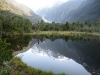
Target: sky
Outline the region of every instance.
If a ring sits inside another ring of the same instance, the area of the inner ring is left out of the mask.
[[[52,7],[55,3],[60,3],[61,2],[62,3],[67,1],[69,0],[14,0],[16,1],[25,5],[26,5],[35,11],[39,9],[40,8],[48,7]]]

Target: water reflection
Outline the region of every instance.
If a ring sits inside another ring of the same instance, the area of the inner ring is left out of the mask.
[[[55,60],[60,60],[58,61],[67,60],[70,59],[66,57],[57,52],[53,52],[52,50],[48,49],[45,50],[41,48],[38,44],[35,44],[34,46],[30,48],[31,49],[27,51],[30,51],[35,54],[41,56],[48,56],[54,59]]]
[[[89,75],[91,74],[87,72],[84,68],[85,67],[83,67],[79,64],[75,62],[75,61],[71,59],[67,60],[65,56],[65,60],[63,57],[64,60],[60,60],[61,58],[59,60],[59,55],[57,59],[57,56],[56,58],[53,56],[49,57],[47,53],[45,54],[44,52],[40,53],[42,52],[37,52],[33,53],[34,48],[33,50],[31,47],[28,51],[23,54],[18,54],[20,55],[18,56],[23,55],[22,60],[23,58],[23,61],[29,65],[34,67],[37,68],[48,71],[52,71],[56,73],[62,73],[60,72],[68,73],[70,75],[83,75],[81,74],[85,75]]]
[[[100,43],[98,42],[88,41],[84,42],[82,39],[82,41],[78,40],[77,41],[67,40],[67,42],[63,39],[56,39],[53,41],[52,41],[49,39],[44,39],[42,42],[41,40],[38,44],[38,39],[32,39],[31,47],[27,52],[23,53],[22,52],[23,57],[24,58],[22,58],[24,62],[31,66],[45,70],[49,70],[49,71],[51,70],[55,72],[56,73],[64,72],[69,74],[70,75],[99,75],[100,71],[100,66],[99,62],[100,64],[100,58],[99,60],[100,54]]]
[[[23,48],[28,46],[29,43],[32,38],[32,36],[28,35],[23,36],[25,35],[21,35],[17,36],[10,36],[4,37],[8,40],[6,41],[12,45],[8,47],[11,48],[15,51],[19,51],[23,49]]]
[[[28,47],[26,46],[30,43],[29,42],[32,38],[32,36],[26,36],[22,35],[16,36],[18,35],[11,35],[13,36],[10,35],[6,36],[8,35],[4,35],[0,36],[0,69],[0,71],[2,66],[1,65],[3,65],[3,62],[11,60],[12,56],[12,53],[15,51],[21,50],[25,47]],[[1,41],[1,39],[2,39],[2,40]],[[7,43],[6,44],[6,42],[7,42]]]

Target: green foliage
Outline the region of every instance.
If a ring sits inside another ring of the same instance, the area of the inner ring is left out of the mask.
[[[12,54],[13,50],[11,49],[6,48],[11,44],[7,43],[6,44],[6,40],[1,40],[0,38],[0,65],[2,65],[4,61],[8,61],[12,58]]]
[[[0,75],[10,75],[11,69],[12,68],[5,67],[3,68],[1,68],[0,73]]]
[[[64,28],[64,30],[69,30],[69,23],[67,21]]]
[[[83,23],[76,22],[70,23],[66,22],[65,24],[55,23],[56,22],[48,23],[38,23],[33,25],[32,28],[33,30],[38,31],[36,30],[41,31],[73,31],[84,32],[88,32],[92,33],[93,32],[100,33],[100,27],[99,23],[95,23],[91,24],[86,21]]]
[[[26,32],[30,32],[31,30],[31,26],[32,26],[31,22],[27,19],[25,19],[20,16],[16,16],[8,11],[0,11],[0,34],[11,34],[15,32],[21,33]]]

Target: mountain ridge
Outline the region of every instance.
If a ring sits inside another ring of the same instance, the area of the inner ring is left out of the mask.
[[[14,0],[1,0],[0,3],[0,10],[8,11],[15,14],[19,16],[21,16],[25,18],[30,20],[32,23],[36,23],[41,20],[43,19],[38,15],[34,13],[31,9],[24,5],[19,3]]]
[[[49,9],[44,9],[37,12],[37,13],[43,17],[43,18],[48,20],[49,21],[53,21],[61,23],[66,23],[67,21],[70,22],[78,22],[76,21],[82,22],[82,23],[86,21],[90,23],[92,23],[97,22],[100,17],[99,18],[100,14],[100,10],[99,12],[100,8],[99,9],[100,5],[100,0],[69,0],[69,1],[64,3],[61,5],[57,7],[54,7]],[[45,11],[46,10],[46,13],[43,13],[43,11]]]

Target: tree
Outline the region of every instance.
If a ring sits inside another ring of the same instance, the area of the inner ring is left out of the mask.
[[[0,34],[2,34],[2,21],[0,19]]]
[[[87,22],[86,20],[84,23],[85,25],[89,23]]]
[[[66,22],[65,27],[66,30],[69,30],[69,24],[70,23]]]
[[[52,21],[52,26],[54,31],[56,29],[56,25],[54,21]]]
[[[44,24],[44,20],[41,20],[41,24]]]

